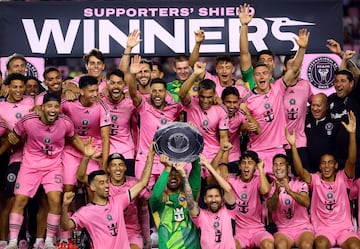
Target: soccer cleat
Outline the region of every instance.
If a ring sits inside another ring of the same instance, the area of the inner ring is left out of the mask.
[[[10,243],[3,249],[18,249],[17,245],[12,243]]]
[[[58,249],[58,247],[51,242],[47,241],[46,241],[44,245],[44,249]]]
[[[37,245],[36,242],[33,246],[33,249],[44,249],[44,243],[45,245],[44,241],[40,241]]]

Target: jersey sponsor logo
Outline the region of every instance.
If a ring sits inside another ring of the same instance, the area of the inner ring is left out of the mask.
[[[174,220],[178,222],[180,222],[184,220],[185,218],[183,207],[179,207],[181,208],[175,208],[174,211]]]
[[[110,224],[112,225],[107,226],[109,230],[111,236],[117,236],[118,234],[118,226],[117,222],[115,223]]]
[[[332,87],[334,82],[334,74],[337,69],[338,71],[338,65],[332,58],[324,56],[316,58],[312,60],[308,66],[307,71],[307,75],[309,80],[313,86],[319,89],[328,89]]]
[[[240,195],[240,199],[237,203],[238,209],[241,213],[247,213],[249,210],[248,206],[248,202],[247,197],[248,199],[248,195],[247,193],[243,193]]]
[[[291,109],[287,109],[288,119],[289,120],[296,120],[298,116],[298,108],[291,107]],[[292,99],[289,100],[289,104],[292,106],[296,105],[296,100],[292,98]]]

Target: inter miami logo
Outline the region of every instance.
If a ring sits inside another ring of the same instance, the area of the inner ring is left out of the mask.
[[[42,146],[43,151],[46,155],[51,156],[52,156],[53,148],[53,146],[48,144],[52,143],[51,142],[51,138],[49,137],[45,137],[43,141],[44,141],[45,145],[46,146]]]
[[[36,78],[40,77],[39,76],[39,74],[35,66],[31,63],[27,61],[26,66],[26,75],[29,76],[34,76]]]
[[[330,123],[330,122],[326,124],[325,127],[326,132],[328,136],[331,136],[332,134],[332,130],[333,132],[334,127],[333,123]]]
[[[82,124],[83,126],[87,126],[89,123],[90,122],[86,119],[84,119],[83,121],[82,119]]]
[[[49,144],[51,142],[51,138],[47,137],[44,138],[44,143],[47,144]]]
[[[326,199],[324,205],[325,203],[325,208],[330,211],[332,211],[333,210],[336,203],[336,200],[334,198],[334,194],[332,192],[328,192],[326,195]]]
[[[22,118],[22,114],[20,113],[16,113],[15,115],[16,119],[21,119]]]
[[[161,118],[160,122],[163,126],[164,125],[167,123],[167,119],[165,118]]]
[[[112,115],[111,117],[111,121],[114,122],[116,122],[118,119],[117,115]]]
[[[249,210],[248,205],[248,201],[247,199],[248,195],[247,193],[243,193],[240,195],[240,199],[237,204],[238,208],[238,210],[242,213],[247,213]]]
[[[298,112],[298,108],[294,108],[293,106],[296,105],[296,101],[295,99],[291,99],[290,98],[289,103],[292,107],[291,107],[290,111],[289,109],[287,109],[288,119],[291,120],[296,120],[298,116],[297,117]]]
[[[264,114],[264,120],[267,122],[272,122],[274,119],[274,114],[273,109],[272,109],[270,104],[268,103],[267,102],[264,106],[264,107],[266,110],[266,112]]]
[[[332,87],[334,82],[334,74],[337,69],[338,71],[338,66],[337,64],[332,58],[323,56],[315,59],[310,63],[307,69],[307,75],[309,80],[313,86],[319,89],[328,89]]]
[[[81,122],[81,126],[79,127],[78,128],[78,134],[81,136],[86,136],[87,134],[89,122],[89,120],[85,119],[84,118]]]

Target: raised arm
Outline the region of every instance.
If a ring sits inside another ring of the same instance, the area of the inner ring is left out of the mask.
[[[204,166],[206,167],[216,180],[220,186],[224,191],[224,199],[227,204],[231,205],[235,204],[235,196],[232,190],[232,188],[230,184],[217,172],[203,155],[200,155],[200,159],[201,159],[200,163]]]
[[[346,161],[344,170],[346,174],[349,178],[353,178],[355,175],[355,171],[357,154],[356,133],[356,118],[353,112],[351,110],[348,114],[348,118],[349,122],[348,124],[342,122],[342,124],[345,128],[349,134],[349,139],[348,156]]]
[[[102,169],[106,171],[106,167],[107,161],[110,151],[110,125],[105,126],[101,127],[102,148]]]
[[[191,100],[190,96],[189,91],[197,78],[206,71],[206,63],[200,62],[196,62],[194,66],[193,72],[191,75],[184,83],[181,87],[179,91],[179,96],[183,105],[185,105],[185,106],[190,104]]]
[[[286,138],[291,148],[293,160],[294,167],[296,172],[302,180],[308,184],[311,184],[312,178],[310,173],[303,167],[302,162],[297,149],[296,146],[296,139],[295,132],[294,130],[293,134],[290,134],[287,127],[286,126],[285,132]]]
[[[75,225],[73,221],[68,217],[69,207],[70,203],[71,203],[75,196],[75,193],[73,192],[65,192],[63,197],[63,201],[61,213],[61,226],[63,230],[67,231],[75,228]]]
[[[259,160],[261,161],[257,164],[257,168],[259,172],[260,180],[260,186],[259,190],[262,195],[268,194],[270,192],[271,188],[271,187],[264,171],[264,162],[263,160]]]
[[[306,30],[308,29],[300,29],[298,34],[298,38],[294,38],[295,41],[299,47],[297,52],[295,56],[291,67],[287,69],[287,70],[283,78],[284,83],[289,86],[293,85],[297,82],[295,81],[294,81],[299,74],[301,67],[308,42],[310,34],[311,33]]]
[[[218,152],[211,162],[211,164],[215,170],[219,167],[219,163],[223,157],[223,155],[224,153],[229,151],[232,147],[232,144],[229,142],[227,141],[222,144],[221,144],[220,148]],[[228,162],[224,162],[222,163],[226,163]]]
[[[139,106],[142,100],[142,98],[140,94],[138,93],[137,88],[136,74],[141,71],[144,64],[142,64],[140,63],[141,59],[141,57],[137,55],[136,55],[132,58],[130,68],[130,72],[125,74],[127,75],[125,77],[126,79],[129,91],[130,96],[133,102],[133,105],[137,107],[138,106]]]
[[[255,132],[256,134],[260,134],[261,130],[260,126],[256,120],[251,114],[247,107],[246,103],[241,103],[240,105],[240,109],[246,116],[248,121],[247,123],[243,123],[239,128],[240,131],[243,132]]]
[[[134,186],[130,188],[130,196],[131,200],[134,200],[146,186],[147,186],[151,175],[154,157],[155,153],[154,146],[154,142],[152,142],[150,146],[144,170],[143,171],[140,179]]]
[[[127,73],[130,63],[130,57],[132,49],[138,44],[140,43],[140,31],[137,29],[135,29],[129,34],[125,49],[120,63],[119,68],[124,74]]]
[[[244,5],[240,5],[238,15],[239,13],[239,19],[241,24],[240,33],[239,45],[240,49],[240,67],[242,71],[247,71],[252,65],[251,59],[251,55],[249,51],[248,38],[248,25],[251,21],[253,18],[254,14],[255,13],[251,11],[251,7],[249,4],[245,3]]]
[[[340,70],[349,70],[353,75],[356,83],[360,76],[360,70],[355,63],[351,60],[356,54],[356,52],[351,50],[346,50],[342,55],[342,61],[340,66]]]
[[[273,194],[270,198],[266,200],[266,205],[270,213],[271,213],[276,210],[276,209],[278,205],[280,191],[281,191],[279,182],[275,180],[275,184],[276,188]]]
[[[310,206],[310,198],[308,193],[306,192],[296,192],[292,191],[288,183],[288,179],[286,178],[282,180],[281,183],[285,188],[285,190],[288,194],[289,195],[299,204],[307,208]]]
[[[200,49],[200,47],[205,38],[205,34],[204,30],[197,30],[195,31],[194,32],[195,36],[195,40],[196,42],[191,54],[190,53],[189,61],[189,65],[193,68],[195,64],[199,59],[200,55],[199,51]]]
[[[84,146],[84,154],[77,171],[77,180],[82,183],[86,185],[88,185],[88,175],[86,174],[88,163],[90,159],[93,155],[95,155],[97,147],[94,147],[93,144],[94,138],[91,137],[85,141]]]

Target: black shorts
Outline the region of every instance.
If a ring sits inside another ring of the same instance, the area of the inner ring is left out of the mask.
[[[125,159],[125,162],[127,169],[125,173],[125,175],[130,176],[135,176],[135,159]]]
[[[4,191],[5,187],[6,177],[6,170],[8,166],[9,162],[10,153],[4,153],[4,154],[0,156],[0,191]]]
[[[6,168],[6,172],[5,191],[5,196],[8,198],[13,197],[15,196],[14,191],[14,189],[18,173],[20,169],[21,162],[15,162],[8,165],[8,167]]]

